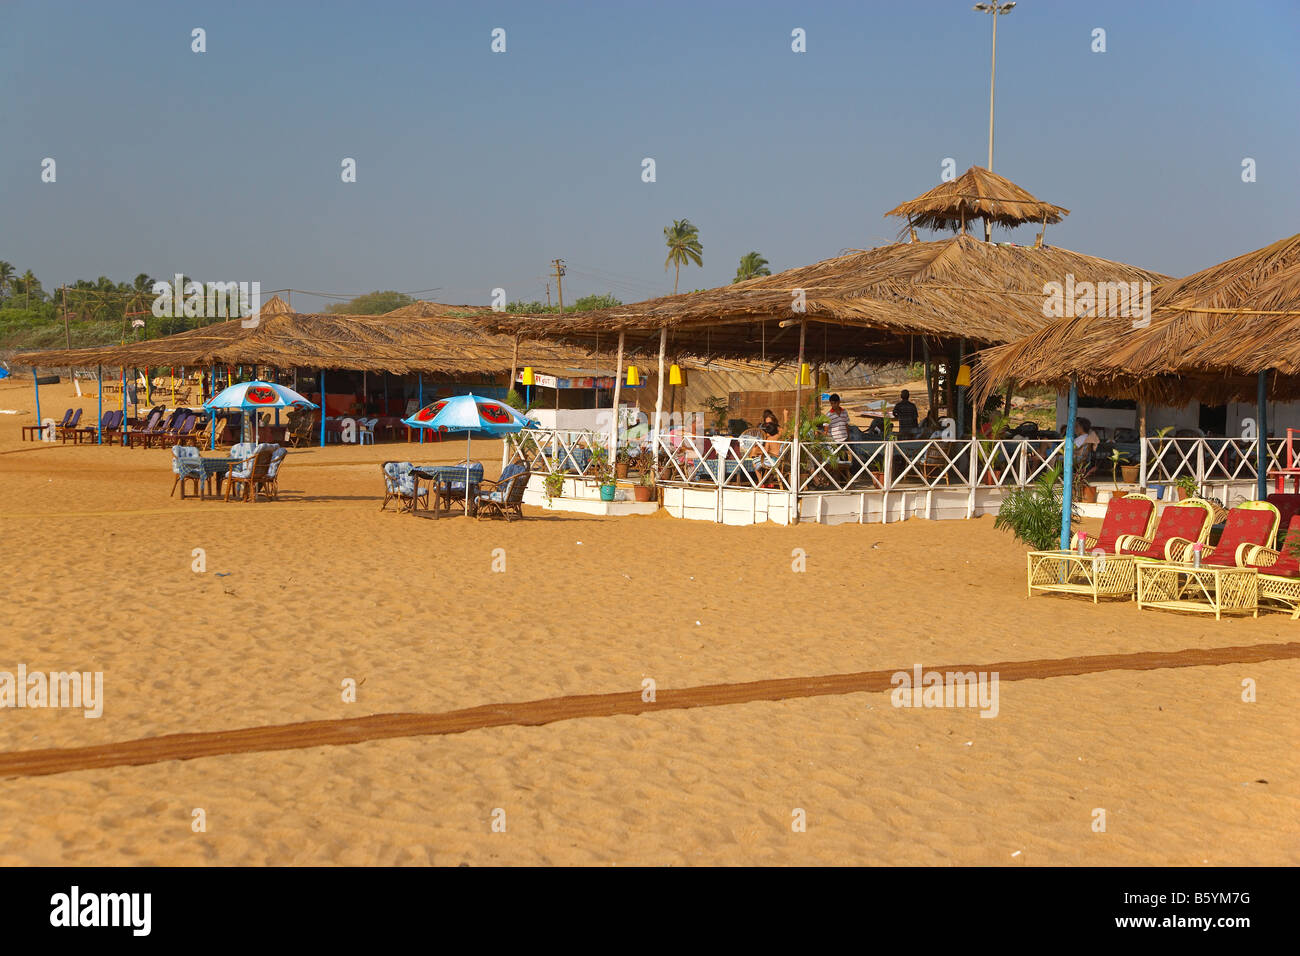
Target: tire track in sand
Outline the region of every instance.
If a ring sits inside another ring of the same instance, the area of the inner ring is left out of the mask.
[[[891,676],[910,667],[824,676],[787,678],[658,690],[655,703],[642,701],[639,691],[561,697],[514,703],[497,703],[438,713],[396,713],[245,728],[236,730],[174,734],[92,746],[0,753],[0,778],[33,776],[226,755],[354,744],[374,740],[459,733],[507,725],[538,726],[558,721],[777,700],[892,690]],[[998,672],[1002,682],[1127,670],[1133,671],[1249,663],[1300,658],[1300,642],[1164,651],[931,667],[925,670]]]

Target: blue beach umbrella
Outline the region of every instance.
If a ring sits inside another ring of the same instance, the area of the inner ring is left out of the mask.
[[[412,427],[441,431],[464,431],[467,436],[466,467],[466,496],[465,509],[468,514],[469,494],[469,464],[473,433],[495,436],[516,433],[527,427],[537,427],[537,423],[531,421],[503,402],[469,394],[440,399],[420,409],[402,422]]]
[[[289,387],[275,383],[260,381],[252,381],[229,386],[202,405],[206,410],[237,409],[244,413],[276,408],[288,408],[315,409],[319,407]],[[258,420],[255,416],[255,437]]]

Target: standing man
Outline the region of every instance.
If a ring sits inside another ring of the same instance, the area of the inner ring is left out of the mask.
[[[902,389],[900,395],[900,401],[893,407],[893,413],[901,430],[915,431],[918,427],[918,410],[915,404],[910,401],[910,393],[908,389]]]
[[[848,440],[849,417],[847,411],[841,407],[839,394],[830,394],[829,399],[829,408],[827,414],[827,428],[830,439],[836,442],[844,442]]]

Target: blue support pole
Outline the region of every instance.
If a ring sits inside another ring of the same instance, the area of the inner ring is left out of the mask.
[[[102,365],[97,367],[98,394],[98,412],[99,422],[97,426],[97,444],[102,445],[103,441],[102,433],[103,409],[103,378]]]
[[[39,428],[42,424],[39,390],[39,385],[36,366],[31,368],[32,372],[35,392],[36,414],[36,422]],[[43,438],[43,432],[38,432]]]
[[[423,409],[424,405],[423,400],[422,377],[422,372],[417,374],[418,384],[418,407]],[[419,431],[419,438],[420,444],[424,444],[424,437],[425,431],[422,427]]]
[[[325,426],[326,413],[325,382],[324,371],[322,368],[319,373],[320,397],[320,410],[321,414],[320,425],[320,435],[319,439],[320,447],[324,448],[325,442],[325,435],[326,431]]]
[[[1071,520],[1074,471],[1074,432],[1077,418],[1078,402],[1077,383],[1075,378],[1071,376],[1068,401],[1068,410],[1065,430],[1063,488],[1063,500],[1060,539],[1061,550],[1070,550]]]
[[[1258,373],[1257,390],[1257,441],[1256,456],[1257,478],[1257,500],[1264,501],[1267,496],[1267,447],[1266,443],[1267,431],[1267,370],[1263,370]]]
[[[216,410],[214,409],[212,415],[212,428],[210,436],[210,450],[215,449],[215,439],[218,428]],[[216,366],[214,362],[211,369],[210,385],[208,399],[215,398],[216,394]]]
[[[123,414],[122,435],[122,443],[126,444],[126,419],[125,415],[126,405],[125,399],[126,393],[126,368],[122,366],[121,373],[121,410]]]

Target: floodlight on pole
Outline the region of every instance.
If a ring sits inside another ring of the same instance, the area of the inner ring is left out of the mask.
[[[974,4],[973,10],[991,15],[993,20],[990,88],[990,101],[987,170],[993,172],[994,146],[994,105],[995,89],[997,22],[999,16],[1008,14],[1016,6],[1016,2],[998,3],[981,3]],[[985,241],[991,240],[991,225],[986,216],[985,221]]]

